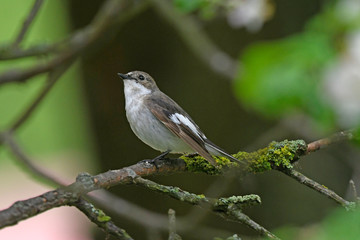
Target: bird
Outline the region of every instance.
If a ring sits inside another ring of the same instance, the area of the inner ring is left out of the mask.
[[[125,74],[117,73],[124,83],[124,88],[126,116],[132,130],[136,136],[146,144],[163,153],[157,157],[162,158],[169,153],[184,154],[198,153],[214,166],[216,166],[216,162],[212,155],[219,156],[224,156],[232,161],[241,162],[226,152],[209,140],[192,119],[176,102],[159,89],[154,79],[148,73],[141,71],[132,71]]]

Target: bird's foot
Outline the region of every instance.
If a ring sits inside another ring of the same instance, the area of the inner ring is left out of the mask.
[[[168,151],[166,151],[162,153],[158,156],[152,159],[147,159],[140,161],[141,163],[150,164],[154,165],[158,170],[162,163],[160,160],[164,160],[166,155],[167,155],[171,152],[170,151],[169,149]]]
[[[199,154],[195,152],[196,153],[191,153],[184,156],[191,158],[198,156],[199,156]]]

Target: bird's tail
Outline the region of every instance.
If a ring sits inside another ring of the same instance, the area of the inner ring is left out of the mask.
[[[205,144],[206,149],[212,154],[216,156],[222,155],[226,157],[230,160],[239,163],[244,164],[244,162],[243,162],[229,154],[219,147],[214,144],[208,140],[207,141]]]

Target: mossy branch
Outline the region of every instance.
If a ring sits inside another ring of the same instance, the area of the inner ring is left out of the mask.
[[[239,152],[233,155],[236,158],[243,162],[245,164],[239,164],[231,161],[225,157],[215,157],[217,165],[216,167],[212,166],[208,161],[201,156],[183,156],[179,158],[184,159],[186,166],[186,170],[192,172],[202,172],[211,175],[221,175],[225,171],[232,169],[238,169],[244,172],[257,173],[280,168],[285,169],[289,169],[293,168],[292,163],[298,160],[300,156],[304,155],[307,150],[307,146],[304,140],[292,140],[294,141],[285,140],[280,142],[272,142],[266,147],[257,151],[248,153],[249,152]]]
[[[278,239],[276,236],[260,225],[253,220],[242,212],[242,208],[252,205],[256,205],[261,203],[261,198],[257,195],[253,194],[242,196],[233,196],[225,198],[213,199],[215,198],[209,198],[202,194],[199,195],[182,190],[177,187],[167,186],[159,184],[147,179],[145,179],[137,175],[132,181],[136,184],[145,187],[153,191],[159,192],[181,201],[194,205],[197,205],[205,208],[206,209],[211,209],[215,213],[221,216],[227,220],[229,220],[241,223],[256,231],[261,235],[273,239]]]
[[[239,152],[233,155],[235,157],[245,163],[245,170],[243,165],[233,162],[224,157],[216,157],[217,167],[213,166],[201,156],[195,156],[191,157],[185,156],[180,157],[185,161],[187,170],[193,172],[201,172],[212,175],[219,175],[231,169],[239,170],[246,173],[259,173],[270,170],[277,170],[282,172],[308,187],[326,196],[347,209],[352,209],[356,203],[347,201],[339,196],[335,192],[300,173],[293,169],[293,163],[299,160],[301,156],[305,155],[334,143],[345,140],[350,140],[355,138],[358,136],[351,131],[344,131],[327,138],[316,141],[307,145],[304,140],[286,140],[279,142],[272,142],[265,148],[252,152]]]
[[[239,152],[233,156],[246,163],[246,168],[223,157],[216,158],[218,164],[215,168],[200,156],[184,156],[178,159],[163,159],[156,162],[156,165],[150,161],[142,161],[134,165],[117,170],[111,170],[94,176],[84,173],[79,175],[74,183],[66,187],[45,193],[37,197],[15,203],[7,209],[0,211],[0,228],[12,225],[18,222],[58,206],[71,205],[79,201],[80,197],[92,191],[102,188],[108,188],[120,184],[136,184],[144,186],[155,191],[164,193],[176,199],[187,202],[194,205],[209,206],[213,211],[227,219],[243,223],[262,234],[270,237],[277,238],[264,228],[250,219],[250,218],[241,212],[241,208],[249,204],[259,203],[260,199],[256,195],[238,196],[228,198],[212,199],[207,198],[203,195],[198,195],[186,192],[176,187],[163,186],[140,177],[153,175],[188,171],[193,172],[201,172],[209,174],[221,174],[232,169],[245,171],[249,173],[261,172],[273,169],[292,172],[292,163],[296,161],[303,155],[307,153],[307,145],[301,140],[291,141],[286,140],[281,142],[273,142],[267,147],[252,153]],[[351,207],[352,203],[347,201],[336,195],[337,201],[347,207]],[[330,191],[318,191],[326,195]],[[333,198],[333,193],[326,196]]]

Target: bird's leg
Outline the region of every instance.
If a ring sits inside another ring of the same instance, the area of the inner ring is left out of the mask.
[[[171,152],[169,151],[171,150],[166,150],[168,151],[163,152],[158,156],[154,158],[151,160],[149,161],[154,162],[155,162],[162,159]]]
[[[187,153],[186,157],[192,158],[200,155],[196,152],[188,154]]]
[[[146,159],[139,162],[141,162],[154,164],[157,169],[158,169],[158,168],[160,164],[159,160],[165,159],[163,158],[170,153],[170,150],[166,150],[168,151],[163,152],[158,156],[152,159]]]

